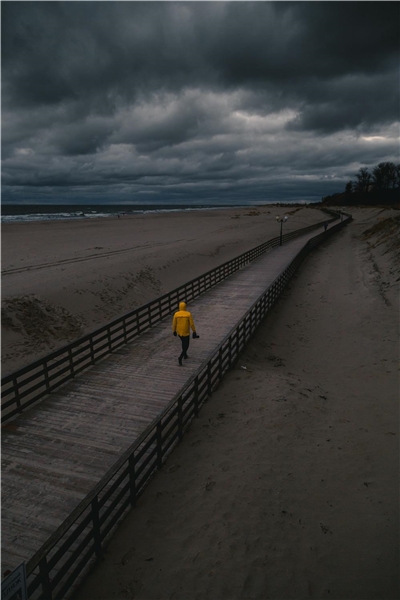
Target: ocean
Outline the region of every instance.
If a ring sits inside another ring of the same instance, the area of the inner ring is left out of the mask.
[[[13,205],[3,204],[1,207],[1,223],[17,222],[72,219],[76,220],[84,218],[102,218],[120,215],[125,215],[151,213],[158,212],[205,210],[249,206],[249,205],[223,205],[218,206],[214,205],[143,205],[35,205],[23,204]]]

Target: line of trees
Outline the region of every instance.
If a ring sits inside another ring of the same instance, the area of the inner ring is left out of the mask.
[[[382,162],[373,168],[372,173],[365,167],[360,168],[356,175],[356,181],[350,181],[346,184],[345,193],[377,191],[388,190],[400,188],[400,164],[396,165],[391,162]]]

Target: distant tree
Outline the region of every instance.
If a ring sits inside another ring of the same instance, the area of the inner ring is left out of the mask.
[[[353,192],[353,183],[354,182],[350,181],[346,184],[345,189],[345,193],[347,193],[348,194]]]
[[[362,168],[361,167],[356,175],[357,182],[356,180],[355,185],[355,191],[360,192],[367,192],[371,181],[371,175],[368,170],[367,168],[363,167]]]
[[[400,164],[399,164],[397,165],[396,166],[396,183],[395,187],[398,188],[400,187]]]
[[[398,176],[398,172],[397,168],[395,164],[391,162],[383,162],[374,167],[372,177],[374,188],[378,190],[382,190],[393,189],[396,187]]]

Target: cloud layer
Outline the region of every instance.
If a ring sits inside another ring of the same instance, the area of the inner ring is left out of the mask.
[[[398,81],[399,4],[389,2],[4,2],[2,8],[2,202],[163,202],[208,203],[259,202],[267,200],[314,199],[341,189],[361,165],[372,166],[384,160],[398,161],[399,108]]]

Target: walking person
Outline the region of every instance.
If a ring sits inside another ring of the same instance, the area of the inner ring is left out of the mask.
[[[182,366],[182,359],[188,359],[187,351],[189,347],[190,339],[190,329],[192,329],[194,339],[199,337],[197,334],[193,318],[190,312],[186,310],[186,302],[179,302],[179,311],[174,313],[172,325],[173,335],[180,337],[182,345],[182,351],[178,359],[179,365]]]
[[[325,222],[324,225],[324,230],[326,231],[328,227],[328,222]]]

